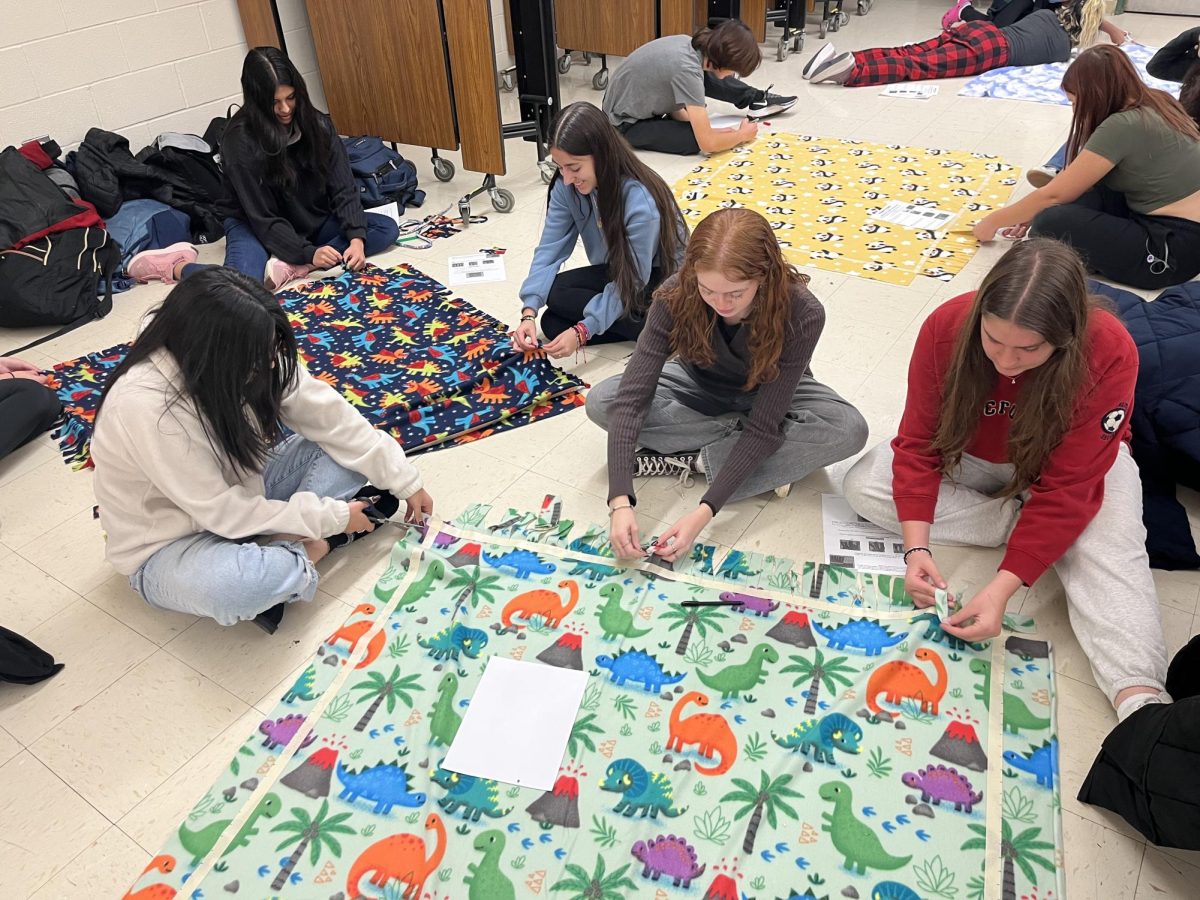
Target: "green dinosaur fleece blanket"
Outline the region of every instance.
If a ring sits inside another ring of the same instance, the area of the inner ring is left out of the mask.
[[[943,634],[931,615],[914,611],[894,578],[733,552],[715,566],[712,548],[700,547],[676,573],[648,564],[622,568],[609,556],[602,532],[512,512],[488,529],[481,506],[438,533],[405,534],[374,590],[327,640],[133,888],[177,889],[179,897],[534,899],[870,897],[884,900],[1063,897],[1052,665],[1048,643],[1017,635],[976,647]],[[441,764],[487,661],[495,655],[588,671],[591,677],[553,790],[524,789],[448,771]],[[740,606],[681,607],[684,599],[740,601]]]

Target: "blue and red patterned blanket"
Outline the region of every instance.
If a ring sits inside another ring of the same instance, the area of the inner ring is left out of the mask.
[[[375,426],[393,435],[409,453],[477,439],[582,405],[584,382],[552,365],[542,352],[513,353],[506,326],[409,265],[385,269],[373,268],[301,285],[278,296],[296,332],[302,357],[311,373],[331,384]],[[123,344],[56,365],[53,381],[66,413],[56,433],[64,459],[76,469],[90,466],[89,445],[95,410],[108,375],[124,357],[129,345]]]

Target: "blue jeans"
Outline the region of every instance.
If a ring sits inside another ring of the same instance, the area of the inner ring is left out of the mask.
[[[231,217],[224,220],[226,247],[224,265],[237,270],[257,280],[263,280],[269,255],[247,222]],[[364,238],[364,254],[369,257],[382,252],[394,245],[398,235],[398,227],[395,221],[385,216],[366,212],[367,232]],[[342,235],[340,223],[335,217],[329,215],[312,237],[312,242],[318,247],[327,245],[342,253],[349,247],[349,240]],[[187,278],[207,265],[194,263],[185,266],[181,273],[181,278]]]
[[[316,593],[319,576],[300,541],[272,541],[266,544],[230,540],[209,532],[203,532],[177,540],[157,551],[130,578],[131,587],[153,607],[212,618],[224,626],[255,616],[280,602],[310,601]],[[263,472],[266,498],[284,501],[301,491],[342,500],[350,498],[367,483],[364,477],[339,465],[316,444],[298,435],[291,435],[276,447]]]
[[[1065,159],[1068,145],[1064,144],[1055,152],[1045,166],[1056,171],[1061,172],[1065,167],[1066,163]]]

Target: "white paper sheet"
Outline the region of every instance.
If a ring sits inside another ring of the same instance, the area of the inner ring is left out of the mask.
[[[715,129],[724,128],[737,128],[746,119],[746,115],[717,115],[709,117],[710,126]]]
[[[928,99],[938,94],[939,89],[937,85],[923,84],[910,84],[904,83],[891,85],[881,92],[881,96],[910,98],[915,99]]]
[[[491,657],[442,766],[451,771],[542,790],[552,790],[589,676],[585,672],[537,663],[520,662],[502,657]]]
[[[907,570],[903,560],[903,544],[901,536],[879,527],[857,515],[842,496],[822,494],[822,520],[826,561],[832,564],[848,566],[866,571],[902,574]]]
[[[458,285],[472,283],[505,281],[506,277],[503,256],[490,256],[486,254],[472,254],[474,255],[453,256],[449,257],[449,285]]]
[[[401,212],[397,203],[394,201],[378,207],[372,208],[367,211],[390,218],[399,225],[402,221],[401,216]]]
[[[901,201],[891,201],[877,212],[872,214],[871,218],[905,227],[926,230],[939,230],[956,217],[957,213],[939,209],[933,205],[912,204]]]

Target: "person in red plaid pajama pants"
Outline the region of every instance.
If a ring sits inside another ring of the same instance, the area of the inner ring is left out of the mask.
[[[899,82],[971,76],[1005,66],[1030,66],[1068,60],[1075,39],[1059,15],[1048,9],[1033,12],[1015,23],[1001,27],[987,21],[959,22],[928,41],[894,48],[878,48],[840,54],[828,43],[813,56],[802,71],[802,76],[814,83],[837,83],[849,87],[877,85]],[[1082,5],[1093,5],[1104,0],[1077,0]]]
[[[970,76],[1005,66],[1009,58],[1009,44],[1001,29],[990,22],[965,22],[925,42],[892,48],[875,48],[854,52],[855,69],[844,83],[846,87],[888,84],[898,82]]]

